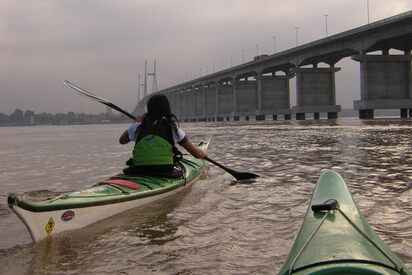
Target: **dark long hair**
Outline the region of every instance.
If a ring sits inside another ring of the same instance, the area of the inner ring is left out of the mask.
[[[171,112],[170,104],[168,99],[165,95],[159,94],[158,95],[154,95],[148,100],[147,105],[147,112],[143,116],[142,125],[148,124],[148,123],[152,124],[156,120],[160,121],[164,119],[170,124],[172,128],[177,136],[177,131],[178,121],[177,117]]]

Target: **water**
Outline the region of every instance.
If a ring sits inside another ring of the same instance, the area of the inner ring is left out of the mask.
[[[119,172],[131,154],[132,144],[123,147],[116,140],[127,125],[55,126],[0,128],[0,274],[263,274],[275,274],[285,259],[300,227],[316,182],[323,171],[333,169],[342,175],[361,211],[378,234],[412,271],[412,140],[412,119],[383,119],[365,121],[354,119],[329,120],[200,123],[187,123],[180,125],[195,144],[208,135],[213,135],[209,156],[227,166],[241,172],[252,172],[262,175],[254,183],[235,183],[231,176],[215,166],[209,165],[203,177],[188,192],[154,204],[129,211],[91,226],[33,244],[25,227],[6,206],[7,195],[11,192],[41,197],[83,188]]]

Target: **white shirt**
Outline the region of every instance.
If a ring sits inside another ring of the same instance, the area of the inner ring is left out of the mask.
[[[135,122],[132,126],[128,128],[128,135],[130,140],[132,141],[136,141],[138,133],[137,129],[139,125],[140,127],[141,122]],[[175,131],[171,131],[173,132],[173,137],[175,144],[175,146],[185,138],[185,134],[178,126],[177,129],[177,137]],[[157,121],[153,122],[156,123],[157,123]]]

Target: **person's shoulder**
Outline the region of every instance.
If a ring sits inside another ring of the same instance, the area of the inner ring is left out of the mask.
[[[136,130],[138,126],[139,127],[141,124],[141,122],[134,122],[129,128],[129,129],[133,129]]]

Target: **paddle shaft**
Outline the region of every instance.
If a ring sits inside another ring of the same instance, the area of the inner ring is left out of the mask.
[[[205,157],[205,159],[217,166],[221,168],[231,174],[233,174],[233,172],[236,172],[231,169],[226,167],[215,161],[214,160],[209,158],[210,157]]]

